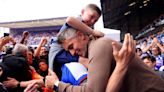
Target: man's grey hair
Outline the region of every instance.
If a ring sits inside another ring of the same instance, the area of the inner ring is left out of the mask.
[[[59,44],[62,44],[66,39],[70,39],[77,36],[76,35],[77,30],[72,28],[68,28],[58,34],[57,40]]]
[[[14,47],[12,52],[14,55],[20,53],[18,54],[22,54],[26,51],[28,51],[28,47],[23,44],[16,44]]]

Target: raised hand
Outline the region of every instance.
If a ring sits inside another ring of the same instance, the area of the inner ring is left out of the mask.
[[[116,66],[109,79],[108,84],[106,90],[106,92],[119,92],[120,89],[122,85],[123,80],[128,69],[129,64],[132,62],[132,58],[134,57],[135,53],[135,41],[134,41],[132,36],[129,34],[125,34],[124,42],[123,43],[123,47],[122,45],[121,50],[119,44],[116,42],[112,42],[113,52],[114,57],[116,61]]]
[[[156,37],[154,38],[153,39],[154,44],[155,43],[159,43],[158,39]]]
[[[113,52],[114,57],[116,61],[116,65],[118,65],[120,67],[124,68],[128,67],[128,66],[132,61],[132,59],[135,55],[135,41],[134,41],[132,36],[128,33],[129,34],[125,34],[125,36],[122,48],[119,50],[119,48],[118,44],[117,44],[114,42],[112,42]]]
[[[43,45],[44,47],[47,43],[47,38],[46,37],[42,37],[41,40],[42,47]]]
[[[24,31],[23,33],[23,37],[27,38],[29,36],[29,32],[28,31]]]

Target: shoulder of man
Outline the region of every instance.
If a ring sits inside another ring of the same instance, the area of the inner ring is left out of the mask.
[[[114,41],[116,41],[112,39],[107,37],[103,37],[99,38],[95,40],[91,40],[91,44],[104,45],[112,45],[110,44]]]
[[[115,40],[106,37],[102,37],[95,40],[93,40],[89,43],[88,50],[88,54],[91,59],[94,55],[95,57],[95,53],[97,55],[101,55],[99,54],[103,55],[103,53],[107,52],[105,51],[110,51],[108,52],[112,53],[112,44],[111,43]],[[121,44],[119,43],[117,44],[120,44],[120,48],[121,46]]]

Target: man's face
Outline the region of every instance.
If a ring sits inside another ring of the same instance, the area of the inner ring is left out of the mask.
[[[45,53],[46,49],[45,47],[41,47],[40,55],[42,55],[40,56],[47,54]]]
[[[83,10],[82,13],[82,18],[85,24],[89,26],[92,26],[96,23],[100,16],[96,11],[89,9],[85,9],[87,10]]]
[[[152,63],[151,60],[150,60],[146,58],[142,61],[149,67],[149,68],[154,69],[155,65],[155,63]]]
[[[40,62],[39,65],[40,70],[43,71],[47,71],[48,67],[48,65],[44,62]]]
[[[84,56],[85,52],[87,48],[87,44],[85,40],[81,39],[81,37],[76,36],[76,37],[68,39],[65,40],[63,44],[62,44],[65,50],[70,52],[73,56],[77,55],[82,56]]]
[[[156,56],[157,56],[159,52],[158,51],[157,47],[153,47],[152,50],[152,54]]]
[[[33,61],[33,57],[32,52],[28,51],[27,58],[28,56],[28,63],[31,65],[33,63],[32,59]]]

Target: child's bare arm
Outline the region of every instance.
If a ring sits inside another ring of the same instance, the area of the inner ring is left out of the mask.
[[[89,27],[89,26],[82,22],[77,19],[78,18],[73,17],[69,17],[66,19],[66,23],[72,27],[78,30],[88,34],[91,35],[98,37],[100,37],[104,36],[104,33],[103,33],[99,31],[93,31],[95,30]]]

